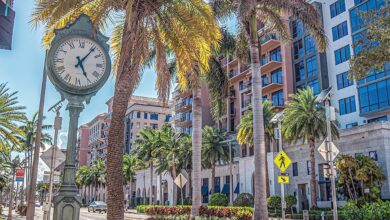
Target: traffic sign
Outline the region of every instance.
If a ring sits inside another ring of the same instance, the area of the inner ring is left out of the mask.
[[[286,153],[282,150],[276,155],[275,159],[274,157],[274,162],[280,170],[282,172],[284,172],[291,164],[291,160]]]
[[[49,149],[42,153],[42,154],[40,157],[49,168],[51,168],[51,157],[55,155],[53,166],[54,170],[55,169],[64,162],[66,157],[64,153],[57,147],[55,146],[53,146],[49,148]],[[53,152],[54,150],[54,154]]]
[[[327,161],[328,160],[327,156],[328,150],[327,152],[326,148],[327,140],[323,141],[321,145],[319,146],[318,151],[324,159],[325,160]],[[333,142],[330,142],[331,157],[330,159],[332,162],[336,158],[340,151],[339,150]]]
[[[180,188],[183,188],[186,183],[187,183],[187,179],[185,178],[183,174],[180,173],[175,179],[174,181],[176,185]]]
[[[24,180],[24,169],[22,168],[17,168],[15,171],[16,182],[23,182]]]
[[[288,184],[289,182],[289,176],[285,175],[279,175],[278,178],[278,183],[284,184]]]

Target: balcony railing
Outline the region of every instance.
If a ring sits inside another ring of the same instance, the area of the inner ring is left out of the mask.
[[[267,34],[267,35],[261,38],[260,40],[260,44],[264,44],[270,41],[271,40],[279,40],[279,37],[275,34]]]
[[[238,75],[238,69],[233,69],[229,71],[229,78],[233,78],[233,77]]]

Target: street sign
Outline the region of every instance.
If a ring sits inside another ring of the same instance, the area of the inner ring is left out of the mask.
[[[57,147],[53,146],[49,148],[49,149],[42,153],[42,154],[40,157],[49,168],[51,168],[51,161],[52,155],[56,155],[55,156],[54,163],[54,169],[55,169],[64,162],[66,157],[65,154]],[[53,151],[55,151],[54,154],[53,153]]]
[[[327,156],[327,152],[326,147],[327,142],[326,140],[319,146],[318,151],[324,159],[324,160],[328,160]],[[331,157],[331,161],[334,161],[335,157],[336,158],[340,151],[339,150],[333,142],[330,142]]]
[[[285,175],[279,175],[278,178],[278,183],[284,184],[288,184],[289,182],[289,176]]]
[[[275,159],[274,157],[274,162],[280,170],[282,172],[284,172],[291,164],[291,160],[286,153],[282,150],[276,155]]]
[[[183,188],[186,183],[187,183],[187,179],[185,178],[183,174],[180,173],[175,179],[174,181],[176,185],[180,188]]]
[[[16,182],[23,182],[24,180],[24,169],[22,168],[17,168],[15,171]]]

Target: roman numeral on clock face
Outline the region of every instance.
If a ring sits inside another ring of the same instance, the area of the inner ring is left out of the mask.
[[[79,85],[80,87],[81,83],[81,82],[79,78],[75,78],[75,85]]]
[[[96,71],[95,70],[92,74],[95,78],[99,78],[100,74]]]
[[[103,68],[103,65],[101,64],[96,64],[96,67],[99,68]]]
[[[54,62],[59,63],[63,63],[64,61],[64,59],[62,58],[56,58],[55,57]]]
[[[79,48],[85,48],[85,41],[79,40]]]
[[[61,74],[65,72],[65,67],[64,66],[60,66],[58,67],[57,68],[58,74]]]
[[[64,80],[70,82],[71,78],[72,78],[69,73],[67,73],[64,78]]]

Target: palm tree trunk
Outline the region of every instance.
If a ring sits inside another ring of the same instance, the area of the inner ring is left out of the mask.
[[[138,77],[141,56],[136,53],[137,48],[136,45],[140,45],[141,38],[139,33],[138,22],[139,22],[140,10],[137,9],[138,5],[128,5],[133,1],[129,1],[126,6],[126,16],[122,38],[122,45],[118,71],[117,75],[113,103],[112,120],[111,122],[108,141],[107,168],[107,220],[124,220],[124,211],[123,202],[124,198],[123,193],[123,177],[122,173],[123,155],[124,126],[123,119],[125,118],[128,102],[134,90]]]
[[[154,205],[153,187],[153,163],[151,160],[150,165],[150,191],[149,196],[150,204],[153,205]]]
[[[199,211],[201,204],[201,194],[200,190],[201,180],[201,143],[202,139],[201,135],[202,123],[202,110],[201,91],[200,86],[195,86],[193,89],[193,103],[192,107],[193,117],[192,124],[193,128],[192,139],[192,165],[193,173],[192,177],[194,182],[192,182],[193,186],[192,190],[193,190],[192,208],[191,217],[199,216]]]
[[[349,169],[348,168],[349,178],[350,178],[354,193],[354,195],[353,199],[356,199],[357,197],[357,192],[355,186],[354,180],[352,176],[351,170]]]
[[[173,182],[173,194],[172,192],[173,198],[172,205],[177,205],[177,187]],[[176,167],[174,166],[172,169],[171,173],[172,179],[172,180],[176,180],[175,179],[177,175],[176,171]]]
[[[253,108],[253,124],[254,162],[255,168],[254,175],[255,189],[254,220],[268,220],[268,212],[266,198],[267,194],[266,189],[266,154],[264,130],[264,125],[262,103],[262,93],[261,72],[259,56],[259,52],[260,50],[258,41],[256,13],[253,12],[250,19],[250,36],[249,40],[252,71],[252,81],[253,79],[252,88],[253,98],[252,102]]]
[[[14,172],[13,173],[12,179],[11,181],[11,185],[9,199],[8,215],[7,220],[12,220],[12,215],[13,199],[14,195],[13,194],[14,190],[14,186],[15,172]],[[14,171],[14,168],[13,170]]]
[[[311,197],[312,209],[316,210],[317,208],[318,210],[317,201],[317,187],[315,169],[315,142],[314,138],[310,138],[309,140],[310,154],[310,158],[311,170],[310,174],[311,178],[310,179]]]
[[[187,171],[189,176],[188,180],[189,190],[189,199],[190,197],[192,201],[192,169],[188,169]]]
[[[211,187],[210,191],[213,193],[211,194],[215,193],[215,164],[212,164],[211,169]]]

